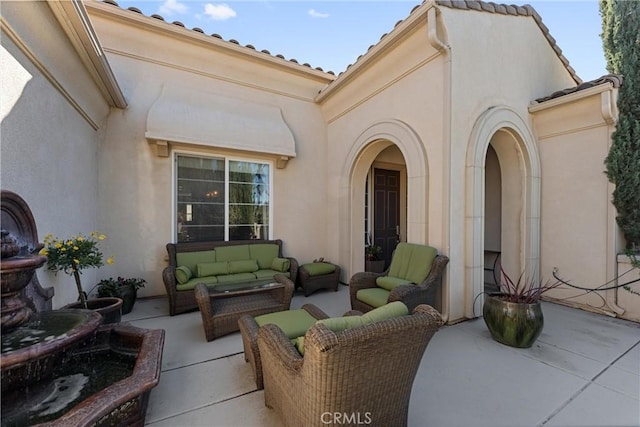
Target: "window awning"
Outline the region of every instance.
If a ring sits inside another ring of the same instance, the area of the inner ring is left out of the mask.
[[[207,92],[165,85],[159,97],[151,107],[148,113],[145,136],[150,142],[156,144],[158,156],[169,156],[169,144],[176,143],[249,151],[275,155],[278,159],[277,164],[279,168],[284,167],[288,159],[296,156],[294,136],[284,120],[280,108],[272,105],[260,104]]]

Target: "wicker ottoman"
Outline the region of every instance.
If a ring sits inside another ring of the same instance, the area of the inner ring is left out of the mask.
[[[239,329],[241,333],[244,349],[245,361],[250,363],[253,370],[256,383],[258,389],[263,389],[262,365],[257,343],[257,337],[260,326],[267,324],[274,324],[280,327],[287,336],[291,339],[303,336],[306,332],[317,320],[330,317],[319,308],[311,304],[304,304],[301,309],[283,311],[255,317],[248,315],[242,316],[238,321]]]
[[[303,289],[305,296],[309,296],[314,292],[320,289],[330,289],[334,291],[338,290],[339,281],[341,269],[338,265],[326,262],[315,262],[301,265],[298,270],[298,284]]]

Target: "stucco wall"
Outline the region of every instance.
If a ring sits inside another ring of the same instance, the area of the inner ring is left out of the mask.
[[[364,228],[364,175],[379,154],[390,144],[396,145],[406,166],[407,181],[406,238],[409,242],[430,244],[445,254],[448,248],[443,240],[443,169],[443,60],[427,41],[425,21],[421,22],[360,71],[349,78],[348,84],[321,102],[323,113],[328,124],[328,148],[329,152],[328,177],[330,204],[339,208],[329,211],[328,228],[338,232],[330,245],[332,251],[339,254],[347,278],[364,268],[364,251],[362,235]]]
[[[541,275],[551,279],[555,268],[560,277],[574,285],[591,289],[601,286],[610,287],[613,283],[603,286],[614,278],[616,273],[615,254],[620,249],[615,222],[615,210],[610,200],[613,188],[606,177],[604,163],[610,144],[610,136],[614,129],[614,94],[609,84],[546,102],[535,107],[533,114],[536,131],[538,135],[543,175],[541,217]],[[588,309],[601,309],[612,313],[617,311],[615,291],[589,293],[574,289],[554,290],[549,296],[568,304],[581,306]],[[618,295],[632,295],[618,290]]]
[[[478,315],[478,306],[471,307],[483,287],[482,256],[483,245],[476,242],[482,238],[481,227],[472,226],[483,220],[482,203],[474,206],[472,200],[484,185],[480,174],[472,175],[469,168],[484,168],[484,156],[474,157],[472,150],[486,148],[492,135],[487,135],[484,141],[472,141],[475,126],[476,136],[482,129],[478,128],[481,118],[489,116],[497,109],[503,110],[502,117],[495,119],[496,123],[503,119],[522,127],[522,135],[514,134],[513,143],[527,164],[535,165],[537,152],[524,153],[526,146],[533,147],[535,142],[527,107],[532,100],[549,94],[556,90],[576,85],[532,17],[504,15],[470,10],[460,10],[442,7],[441,11],[451,51],[451,64],[450,183],[450,209],[449,236],[451,260],[449,267],[449,278],[451,285],[451,306],[455,308],[451,315],[454,319],[463,315],[462,308],[465,316]],[[537,229],[535,225],[537,204],[527,201],[525,206],[531,211],[522,213],[522,229],[527,230],[521,241],[523,246],[515,256],[520,267],[529,264],[537,264],[536,241]],[[516,242],[516,237],[503,233],[502,240]],[[522,169],[523,176],[536,180],[531,171]],[[479,164],[469,164],[470,159],[477,159]],[[532,185],[530,181],[522,183],[526,187]]]
[[[301,264],[322,256],[329,259],[326,213],[329,209],[326,188],[326,129],[318,106],[313,103],[313,96],[333,77],[315,72],[308,75],[228,51],[217,46],[220,40],[107,5],[89,7],[93,22],[130,107],[123,111],[114,111],[109,120],[105,144],[100,153],[100,189],[104,196],[100,201],[100,222],[111,236],[119,259],[119,273],[144,277],[150,284],[140,291],[142,296],[166,294],[161,279],[161,271],[166,265],[166,243],[173,241],[173,154],[177,152],[214,156],[219,155],[273,161],[274,156],[257,153],[207,147],[203,145],[170,143],[171,153],[170,157],[157,157],[155,148],[145,137],[147,115],[164,84],[281,108],[284,120],[294,136],[297,156],[289,160],[284,169],[277,169],[273,162],[273,237],[284,240],[284,254],[296,257]],[[133,15],[135,21],[121,21],[121,13]],[[257,147],[262,146],[262,141],[255,141]]]
[[[9,2],[2,5],[2,14],[7,26],[3,26],[0,53],[1,97],[1,187],[19,194],[29,205],[36,221],[40,240],[49,232],[64,238],[79,232],[89,233],[97,228],[98,174],[98,149],[102,136],[95,126],[104,124],[109,108],[45,2]],[[41,268],[37,274],[43,287],[53,286],[56,291],[52,305],[56,308],[77,300],[77,292],[72,277],[62,274],[54,275]],[[96,283],[98,271],[94,269],[84,271],[82,278],[86,291]]]

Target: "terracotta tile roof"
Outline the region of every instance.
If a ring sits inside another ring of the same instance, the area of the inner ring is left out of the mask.
[[[179,21],[167,22],[161,15],[153,14],[149,17],[174,25],[187,29],[183,23]],[[286,61],[288,60],[281,54],[272,55],[268,50],[261,50],[260,52]],[[312,68],[312,66],[307,63],[301,64],[295,59],[291,58],[288,61],[305,67]],[[109,4],[121,8],[115,0],[102,0],[102,3]],[[132,7],[125,9],[145,16],[139,8]],[[317,67],[314,69],[328,74],[335,75],[334,71],[324,71],[321,67]],[[205,34],[201,28],[195,27],[190,30],[204,34]],[[219,34],[212,33],[211,36],[212,37],[225,41]],[[226,41],[240,46],[240,43],[236,40],[230,39]],[[255,46],[248,44],[243,47],[250,49],[256,50]]]
[[[532,6],[528,5],[521,6],[501,4],[490,2],[471,0],[436,0],[436,4],[440,6],[457,9],[478,11],[498,14],[520,16],[532,16],[545,37],[574,80],[578,83],[582,83],[582,81],[577,75],[574,69],[570,66],[567,58],[563,55],[554,38],[550,35],[548,27],[542,22],[542,19]],[[347,66],[345,71],[365,56],[377,43],[370,46],[366,52],[358,57],[354,63]],[[286,60],[284,56],[280,54],[273,55],[267,50],[261,50],[262,53]],[[425,4],[428,0],[424,0],[422,4],[417,5],[410,11],[409,16],[415,12],[420,6]],[[120,7],[115,0],[101,0],[105,3]],[[127,10],[144,15],[138,8],[130,7]],[[166,22],[162,16],[154,14],[150,17]],[[178,21],[173,21],[171,24],[185,28],[184,24]],[[203,30],[195,26],[192,30],[204,34]],[[239,45],[239,42],[230,38],[227,42]],[[210,36],[224,40],[220,35],[214,33]],[[256,50],[253,45],[249,44],[243,46],[250,49]],[[381,41],[390,34],[385,32],[380,38]],[[404,21],[400,20],[394,25],[394,29]],[[289,59],[288,61],[298,64],[297,59]],[[301,66],[312,68],[310,64],[305,63]],[[320,67],[315,67],[317,71],[326,72]],[[326,71],[327,74],[335,75],[334,71]]]
[[[531,16],[535,21],[550,45],[574,80],[578,83],[582,83],[582,79],[577,75],[575,71],[570,65],[568,60],[563,54],[555,39],[551,35],[547,26],[542,21],[541,16],[537,13],[533,7],[527,4],[523,6],[500,4],[489,2],[469,0],[436,0],[436,4],[440,6],[458,9],[479,11],[506,15],[523,16]]]
[[[540,98],[535,100],[535,102],[540,103],[547,101],[597,86],[606,83],[611,83],[614,88],[619,88],[622,83],[623,79],[622,75],[608,74],[594,80],[582,83],[577,86],[557,91],[546,97]]]

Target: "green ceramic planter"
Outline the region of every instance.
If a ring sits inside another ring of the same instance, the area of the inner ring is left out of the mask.
[[[485,301],[483,307],[483,314],[484,320],[493,338],[500,343],[517,348],[530,348],[542,332],[544,321],[542,310],[539,302],[528,304],[507,302],[501,299],[499,293],[485,296]]]

